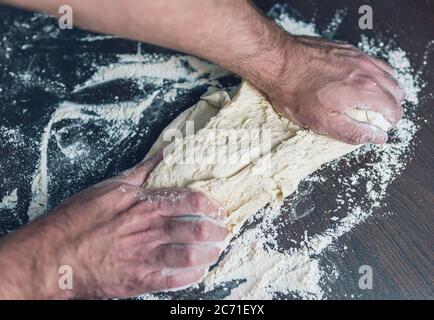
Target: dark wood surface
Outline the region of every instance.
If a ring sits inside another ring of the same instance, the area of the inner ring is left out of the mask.
[[[427,65],[421,72],[422,79],[426,82],[418,112],[422,120],[411,152],[412,156],[404,172],[390,185],[386,199],[387,209],[394,215],[384,215],[385,208],[377,210],[376,217],[361,225],[340,240],[348,248],[344,255],[328,251],[326,258],[339,270],[340,278],[330,284],[331,293],[326,298],[358,298],[433,299],[434,163],[434,130],[433,125],[434,103],[434,44],[430,48],[426,45],[434,39],[434,1],[418,0],[342,1],[287,0],[299,17],[307,21],[314,20],[318,27],[326,26],[338,8],[345,10],[346,16],[336,35],[337,39],[358,43],[361,33],[373,37],[385,37],[394,38],[399,46],[408,52],[414,68],[419,69],[427,49],[431,50]],[[39,156],[37,140],[59,102],[68,99],[80,102],[101,103],[114,95],[127,95],[126,100],[135,98],[141,94],[130,88],[127,93],[118,93],[126,84],[115,83],[89,95],[74,96],[70,94],[75,85],[82,83],[95,71],[93,66],[114,61],[116,53],[134,53],[137,49],[136,43],[119,39],[109,40],[86,44],[78,40],[88,33],[75,30],[54,38],[40,31],[50,23],[44,20],[34,22],[34,30],[24,30],[20,25],[32,18],[32,14],[0,6],[0,35],[4,35],[0,47],[0,84],[3,89],[0,93],[0,125],[10,128],[19,127],[24,139],[24,145],[14,145],[0,137],[0,179],[0,199],[6,194],[18,187],[19,202],[16,215],[0,211],[0,234],[4,234],[27,222],[27,210],[30,199],[30,183]],[[161,130],[181,111],[197,101],[204,88],[200,88],[182,97],[177,106],[167,106],[162,103],[154,107],[164,109],[166,113],[162,120],[143,118],[139,129],[128,141],[115,148],[104,158],[98,158],[100,150],[96,147],[95,162],[87,169],[67,163],[52,150],[49,167],[53,172],[50,188],[50,208],[73,193],[129,167],[140,161]],[[333,200],[324,189],[316,203],[316,211],[310,215],[289,226],[287,232],[302,234],[307,226],[314,231],[323,229],[321,215],[326,212]],[[374,11],[374,30],[364,32],[358,28],[358,8],[364,4],[370,4]],[[358,267],[370,264],[374,271],[374,289],[361,291],[358,287]],[[36,83],[25,85],[15,76],[30,68],[30,60],[33,72],[43,79],[57,79],[49,89]],[[256,0],[257,6],[266,12],[277,1]],[[150,46],[143,46],[143,52],[171,52]],[[32,46],[28,49],[22,49],[22,45],[30,42]],[[157,88],[146,88],[148,94]],[[5,47],[13,48],[7,55]],[[31,110],[23,116],[22,109]],[[64,84],[56,88],[56,82]]]
[[[415,70],[420,70],[425,52],[430,52],[428,63],[422,74],[422,78],[427,84],[421,95],[421,104],[417,112],[427,123],[420,121],[421,128],[417,133],[411,159],[404,172],[392,184],[388,190],[390,195],[386,198],[387,208],[375,212],[379,217],[361,225],[342,239],[349,249],[344,256],[328,252],[328,258],[334,261],[340,271],[340,279],[331,285],[334,298],[351,298],[351,292],[357,297],[369,299],[432,299],[434,287],[434,256],[433,252],[434,210],[434,128],[433,124],[434,106],[434,45],[427,47],[428,43],[434,39],[434,1],[404,1],[393,0],[371,1],[307,1],[289,0],[290,6],[297,10],[304,19],[309,20],[313,19],[319,25],[327,24],[338,9],[345,9],[347,14],[335,37],[356,44],[362,33],[370,37],[384,36],[394,38],[401,48],[408,52]],[[364,264],[372,266],[374,273],[374,289],[361,291],[358,287],[358,267]],[[358,8],[366,3],[372,6],[374,15],[374,29],[366,31],[358,28]],[[322,197],[315,210],[326,211],[329,205]],[[270,6],[270,1],[257,1],[258,5],[265,10]],[[394,213],[390,216],[382,214],[387,210]],[[305,219],[316,219],[314,214]]]

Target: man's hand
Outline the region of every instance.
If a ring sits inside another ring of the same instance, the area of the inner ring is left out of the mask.
[[[74,10],[74,21],[77,25],[97,32],[110,33],[166,47],[198,56],[220,65],[246,79],[267,94],[278,111],[300,125],[307,126],[317,133],[325,134],[342,141],[354,144],[369,143],[385,143],[388,134],[374,126],[352,120],[344,113],[350,109],[363,108],[377,111],[394,126],[401,117],[403,93],[393,78],[393,70],[386,63],[370,57],[353,47],[345,44],[308,37],[292,36],[263,15],[246,0],[209,0],[205,1],[189,0],[158,0],[154,1],[140,0],[94,0],[90,2],[82,0],[71,0],[67,2]],[[62,0],[0,0],[7,3],[31,9],[45,11],[57,16]]]
[[[318,133],[328,135],[336,139],[352,144],[372,143],[377,144],[385,143],[388,137],[386,133],[376,126],[351,119],[346,113],[350,110],[356,108],[371,110],[380,114],[394,127],[404,114],[401,105],[404,98],[404,92],[394,77],[394,70],[385,62],[367,55],[351,45],[324,40],[319,38],[295,36],[293,42],[288,45],[288,57],[280,75],[273,86],[269,86],[268,95],[277,110],[303,127],[307,127]]]
[[[159,161],[158,155],[125,174],[103,182],[70,198],[51,213],[37,220],[21,230],[5,238],[0,244],[0,298],[97,298],[124,297],[182,287],[200,280],[205,274],[209,266],[216,262],[221,251],[217,244],[226,238],[227,230],[223,222],[226,212],[216,203],[199,192],[187,189],[149,191],[141,188],[150,172]],[[73,272],[73,290],[61,290],[58,285],[59,275],[58,270],[61,265],[70,265]]]

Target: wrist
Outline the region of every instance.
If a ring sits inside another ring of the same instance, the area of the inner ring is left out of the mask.
[[[73,271],[73,263],[69,248],[69,242],[67,238],[68,230],[56,226],[55,216],[50,217],[51,224],[47,224],[45,219],[38,225],[33,226],[35,232],[39,234],[38,241],[40,248],[40,253],[37,258],[39,263],[36,263],[33,271],[35,279],[40,279],[34,282],[38,285],[34,292],[38,295],[37,299],[70,299],[76,297],[76,292],[74,289],[74,274],[70,274],[70,279],[66,280],[67,276],[65,272]],[[70,286],[64,282],[71,280]]]
[[[0,277],[2,284],[2,289],[0,289],[0,297],[7,299],[65,299],[74,297],[73,291],[61,289],[58,284],[61,274],[58,273],[61,262],[59,258],[60,253],[57,249],[55,245],[61,242],[57,235],[37,221],[21,230],[2,240],[0,247]]]
[[[278,88],[282,86],[282,80],[287,71],[292,69],[297,64],[298,48],[296,38],[271,21],[267,21],[267,25],[264,29],[264,33],[258,43],[256,52],[254,56],[246,60],[246,63],[242,65],[242,71],[238,73],[245,79],[250,82],[256,87],[268,95],[272,95]]]

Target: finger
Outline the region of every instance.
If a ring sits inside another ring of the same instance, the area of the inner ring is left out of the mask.
[[[396,80],[383,71],[382,70],[382,74],[378,76],[377,77],[378,84],[386,91],[391,94],[394,98],[397,104],[401,105],[405,97],[405,93],[403,89],[400,86],[397,80]]]
[[[387,72],[382,69],[377,67],[378,66],[372,63],[372,68],[370,68],[372,72],[369,76],[361,77],[367,80],[372,76],[379,85],[380,85],[394,96],[396,102],[400,104],[402,103],[405,97],[405,93],[396,78],[392,76]]]
[[[217,220],[204,217],[193,216],[189,217],[167,218],[160,219],[160,227],[163,234],[162,238],[165,239],[165,243],[207,243],[220,242],[224,240],[228,234],[228,231],[225,225]]]
[[[357,49],[359,54],[356,57],[358,61],[366,66],[370,67],[371,66],[379,69],[386,73],[393,78],[395,78],[395,72],[393,68],[388,64],[380,59],[372,56],[366,53],[359,49]]]
[[[162,244],[151,251],[147,257],[145,264],[150,267],[159,269],[161,268],[180,269],[187,268],[189,269],[209,266],[216,263],[220,254],[220,250],[216,245],[200,244]]]
[[[142,212],[152,212],[151,214],[168,217],[193,215],[206,216],[224,221],[227,214],[223,207],[216,201],[208,197],[202,192],[190,189],[175,188],[175,189],[144,190],[139,194],[140,202],[134,210],[139,214]]]
[[[204,277],[206,273],[205,269],[189,269],[184,270],[165,270],[152,272],[143,279],[143,290],[148,293],[157,292],[173,289],[180,289],[191,285],[200,281]]]
[[[111,217],[110,213],[115,214],[131,208],[141,200],[135,195],[140,189],[139,187],[133,186],[119,180],[113,178],[101,182],[96,185],[73,196],[64,203],[66,204],[72,202],[81,210],[92,211],[94,207],[97,212],[103,212],[107,218]]]
[[[146,161],[145,161],[130,169],[122,173],[118,178],[126,182],[136,186],[142,186],[145,182],[149,175],[158,164],[162,161],[163,157],[163,150],[160,150],[154,155]]]
[[[145,231],[152,231],[153,237],[157,244],[163,243],[176,242],[182,243],[199,242],[209,242],[220,241],[224,239],[227,233],[224,222],[226,219],[226,210],[217,206],[207,209],[203,207],[199,209],[195,209],[190,206],[176,205],[166,205],[162,202],[153,198],[146,200],[140,200],[140,195],[143,191],[142,189],[136,196],[138,202],[126,210],[119,218],[119,223],[122,227],[121,232],[141,238],[145,236],[145,241],[150,241],[146,237],[150,233]],[[195,212],[199,210],[202,212]]]
[[[400,121],[403,115],[403,109],[401,105],[397,103],[395,99],[387,90],[383,90],[383,94],[379,95],[378,94],[365,92],[363,100],[366,103],[360,102],[360,106],[365,109],[369,110],[374,111],[382,115],[391,125],[393,128]]]
[[[331,122],[333,125],[329,126],[328,131],[329,136],[340,141],[350,144],[354,145],[358,145],[368,143],[379,144],[383,144],[387,142],[388,136],[386,132],[375,126],[370,124],[358,121],[352,119],[348,116],[344,114],[336,114]]]
[[[394,96],[375,81],[366,77],[364,77],[353,81],[358,90],[354,90],[352,94],[347,95],[348,102],[347,104],[350,109],[356,107],[358,108],[371,110],[380,113],[393,127],[402,117],[403,113],[402,106],[396,102]]]
[[[394,79],[395,79],[395,70],[387,63],[382,60],[368,55],[368,56],[373,63],[378,67],[384,71],[390,76]]]

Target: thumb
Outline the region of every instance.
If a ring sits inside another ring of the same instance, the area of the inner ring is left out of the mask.
[[[124,172],[119,177],[124,181],[132,185],[140,187],[144,184],[150,174],[157,165],[162,161],[163,157],[163,150],[158,150],[152,157],[147,160],[140,163],[134,167]]]
[[[335,121],[330,123],[334,124],[329,127],[328,133],[330,137],[339,140],[348,144],[356,145],[368,143],[379,144],[385,144],[388,138],[388,134],[378,127],[373,125],[355,120],[345,114],[339,114],[335,116]]]

